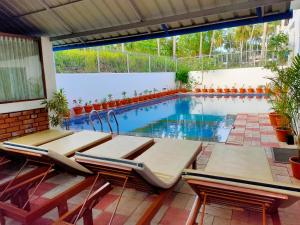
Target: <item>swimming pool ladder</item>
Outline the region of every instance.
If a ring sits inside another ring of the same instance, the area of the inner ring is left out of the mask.
[[[96,130],[94,123],[92,119],[92,116],[95,112],[97,116],[97,118],[99,121],[101,129],[101,132],[103,132],[103,124],[101,118],[99,114],[96,110],[92,110],[89,114],[89,120],[90,124],[94,130],[95,132]]]
[[[114,110],[109,110],[107,113],[106,119],[111,133],[113,134],[112,125],[111,127],[110,119],[110,115],[112,114],[116,124],[117,130],[117,134],[119,134],[119,124],[115,114]]]

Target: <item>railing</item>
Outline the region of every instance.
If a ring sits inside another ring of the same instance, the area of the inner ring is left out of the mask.
[[[265,66],[269,62],[275,61],[282,65],[286,64],[288,60],[288,52],[286,53],[270,51],[248,51],[229,53],[217,54],[209,56],[204,54],[202,57],[193,57],[175,58],[164,56],[146,55],[146,54],[122,52],[107,51],[101,51],[97,49],[88,49],[84,50],[76,50],[57,52],[55,53],[56,69],[56,73],[87,73],[110,72],[119,73],[142,72],[173,72],[182,67],[187,67],[191,70],[197,71],[206,70],[211,70],[232,68]]]
[[[117,130],[117,134],[119,134],[119,124],[114,111],[113,110],[109,110],[107,113],[107,118],[106,116],[107,121],[110,131],[111,134],[113,134],[113,130],[110,122],[110,115],[112,114],[116,124]]]
[[[99,114],[96,110],[92,110],[89,114],[89,120],[90,124],[95,132],[96,130],[96,128],[93,121],[92,116],[95,112],[97,116],[98,121],[99,119],[100,127],[100,131],[103,132],[103,124],[101,118]]]

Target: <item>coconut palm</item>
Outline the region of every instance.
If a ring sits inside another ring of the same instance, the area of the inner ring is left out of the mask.
[[[250,36],[251,31],[249,26],[241,26],[237,28],[236,27],[235,34],[235,40],[239,43],[240,47],[240,54],[241,60],[242,62],[243,50],[244,44],[247,42]]]

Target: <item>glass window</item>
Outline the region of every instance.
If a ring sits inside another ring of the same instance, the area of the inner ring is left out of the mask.
[[[3,36],[2,37],[0,33],[0,103],[7,102],[19,101],[24,100],[30,100],[45,98],[44,89],[43,76],[40,56],[39,53],[39,43],[37,40],[26,38],[10,36]]]

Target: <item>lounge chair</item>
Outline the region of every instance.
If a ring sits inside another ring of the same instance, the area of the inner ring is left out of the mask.
[[[112,155],[111,157],[102,156],[98,157],[92,154],[89,154],[89,151],[75,154],[75,160],[113,185],[123,186],[123,190],[119,198],[117,205],[117,207],[121,199],[124,189],[128,187],[138,190],[158,195],[137,223],[138,224],[149,224],[162,204],[164,199],[170,194],[177,183],[180,179],[181,173],[183,169],[193,165],[194,169],[196,165],[195,161],[202,148],[201,142],[193,141],[164,139],[157,142],[145,152],[133,160],[123,159],[118,159]],[[81,206],[69,212],[58,220],[56,224],[64,224],[62,223],[74,224],[78,221],[73,218],[83,217],[87,221],[89,225],[93,222],[91,217],[88,221],[81,212],[91,209],[94,205],[89,205],[88,202],[94,202],[94,197],[92,194]],[[110,222],[112,222],[116,209],[115,209]]]
[[[286,207],[292,204],[296,201],[300,199],[300,187],[297,186],[273,181],[272,176],[265,152],[264,148],[254,147],[240,147],[225,145],[216,145],[213,151],[210,159],[204,171],[194,170],[188,169],[184,170],[182,176],[185,181],[190,185],[197,195],[197,196],[186,225],[196,225],[196,221],[201,205],[203,209],[198,224],[202,225],[203,222],[206,204],[213,203],[241,208],[249,210],[257,211],[262,213],[262,224],[266,225],[267,221],[266,216],[267,213],[271,214],[274,225],[280,225],[280,220],[278,214],[278,207]]]
[[[71,173],[82,174],[88,177],[78,184],[65,191],[41,206],[32,210],[24,207],[29,205],[30,197],[27,192],[27,199],[22,201],[20,205],[12,204],[0,202],[0,220],[4,220],[4,216],[10,217],[24,224],[30,224],[33,220],[38,218],[55,207],[58,207],[59,211],[59,216],[67,212],[67,200],[80,192],[87,187],[92,185],[92,190],[98,178],[99,177],[93,175],[93,172],[76,162],[75,162],[73,158],[69,158],[59,153],[60,152],[71,154],[75,151],[58,151],[58,149],[52,150],[39,147],[35,147],[23,145],[8,145],[9,149],[5,150],[14,152],[16,154],[20,154],[31,157],[31,159],[36,160],[49,165],[53,165],[49,169],[54,166],[60,168],[62,168]],[[135,155],[143,151],[153,144],[153,139],[149,138],[135,137],[117,136],[116,138],[101,145],[93,147],[90,151],[96,156],[98,151],[101,156],[111,155],[115,150],[114,156],[119,157],[130,158],[132,154]],[[112,188],[106,183],[97,192],[98,198],[102,196]],[[44,174],[43,177],[39,179],[39,183],[46,178]],[[47,147],[59,146],[48,143]],[[17,185],[23,188],[22,184]],[[62,144],[61,140],[57,143]],[[72,143],[68,143],[71,145],[74,147]],[[36,187],[34,191],[38,188]]]
[[[18,144],[21,144],[35,146],[41,145],[54,140],[67,136],[72,134],[74,132],[63,130],[54,129],[50,129],[48,130],[42,131],[16,138],[10,140],[10,142]],[[0,169],[7,165],[7,164],[11,162],[11,160],[7,158],[0,152]]]

